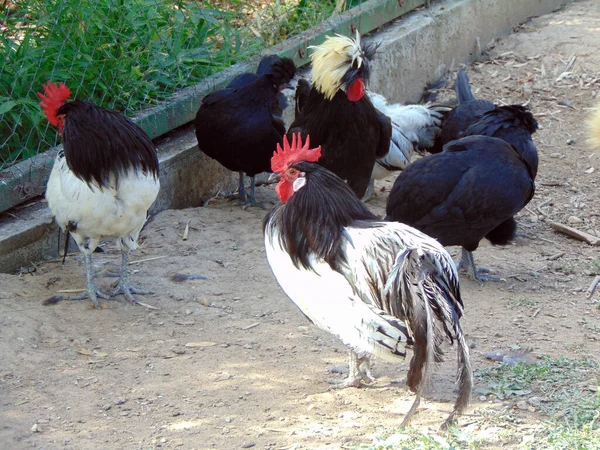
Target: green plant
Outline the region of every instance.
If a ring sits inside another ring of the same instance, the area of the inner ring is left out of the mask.
[[[196,84],[210,75],[259,52],[265,48],[322,21],[331,15],[334,7],[330,1],[277,0],[273,2],[212,0],[199,2],[188,0],[50,0],[41,2],[32,0],[17,0],[0,3],[0,96],[0,169],[55,145],[58,133],[43,119],[36,94],[46,81],[65,82],[72,90],[74,97],[126,112],[130,115],[168,99],[179,89]]]

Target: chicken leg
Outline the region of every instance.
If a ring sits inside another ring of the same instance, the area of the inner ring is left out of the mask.
[[[80,300],[88,298],[91,300],[95,308],[100,308],[100,304],[98,300],[98,297],[109,300],[110,296],[100,291],[97,287],[94,280],[93,267],[91,257],[91,253],[85,250],[84,254],[86,271],[86,292],[76,296],[61,296],[59,295],[48,298],[41,304],[46,305],[55,304],[63,300]]]
[[[501,278],[485,274],[490,270],[482,267],[480,268],[476,268],[472,252],[469,251],[462,247],[462,255],[457,268],[460,271],[465,271],[468,277],[473,280],[480,282],[482,284],[486,281],[500,281]]]
[[[375,381],[370,370],[371,359],[367,356],[361,358],[352,350],[350,350],[349,360],[348,377],[344,380],[340,381],[333,379],[326,380],[333,385],[328,389],[339,389],[349,387],[363,387],[363,382],[368,383]]]
[[[131,294],[148,295],[154,294],[152,291],[141,290],[134,287],[130,282],[128,269],[129,261],[129,257],[130,249],[123,246],[121,250],[122,256],[122,262],[120,272],[120,276],[118,284],[115,290],[109,295],[113,297],[122,293],[131,304],[141,304]]]
[[[264,205],[256,200],[255,196],[255,192],[256,186],[255,176],[250,177],[250,192],[249,196],[245,186],[244,179],[244,172],[240,171],[239,174],[239,179],[238,198],[239,200],[238,205],[242,206],[244,210],[245,209],[251,206],[257,206],[263,209],[266,209]]]

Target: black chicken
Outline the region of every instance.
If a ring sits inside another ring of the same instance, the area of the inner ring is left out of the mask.
[[[314,48],[311,58],[312,80],[313,84],[309,91],[307,82],[299,83],[296,96],[298,105],[300,100],[302,107],[297,106],[295,119],[288,131],[288,137],[299,132],[304,136],[309,135],[315,144],[322,146],[323,156],[319,163],[346,181],[360,199],[365,193],[370,181],[376,158],[382,157],[388,153],[392,131],[391,121],[387,116],[378,113],[365,92],[365,83],[368,79],[370,70],[370,62],[375,53],[375,46],[363,44],[357,31],[355,39],[338,35],[327,38],[323,44]]]
[[[464,247],[460,265],[472,278],[480,281],[498,279],[481,274],[484,270],[476,270],[471,252],[477,248],[481,239],[485,237],[494,245],[506,245],[514,236],[517,224],[512,217],[530,201],[534,193],[534,183],[538,162],[537,150],[530,137],[538,125],[531,114],[523,107],[498,107],[486,113],[479,119],[469,126],[468,131],[507,138],[478,135],[468,136],[445,145],[442,153],[427,156],[411,164],[398,176],[390,193],[387,205],[387,219],[408,224],[439,240],[444,246],[457,245]]]
[[[285,125],[282,119],[282,107],[279,96],[280,90],[286,87],[295,74],[296,68],[291,58],[282,58],[269,56],[263,67],[259,66],[259,72],[264,70],[264,74],[247,74],[232,81],[233,86],[210,93],[203,100],[195,120],[196,135],[200,149],[209,156],[215,159],[228,169],[239,172],[239,194],[242,204],[246,206],[256,205],[263,206],[255,199],[255,175],[261,172],[270,171],[270,158],[276,145],[281,142],[285,131]],[[244,184],[244,173],[251,178],[251,192],[247,194]]]

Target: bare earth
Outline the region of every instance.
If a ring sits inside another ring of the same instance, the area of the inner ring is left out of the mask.
[[[58,260],[40,264],[32,275],[0,275],[0,448],[146,449],[151,448],[211,449],[337,449],[372,443],[373,437],[397,428],[414,398],[405,385],[407,363],[398,366],[377,361],[374,370],[377,380],[370,388],[327,391],[328,368],[346,363],[346,350],[335,338],[313,327],[279,289],[264,255],[261,223],[266,211],[255,209],[244,211],[223,199],[206,207],[161,212],[142,231],[143,244],[132,258],[133,282],[158,293],[141,299],[159,310],[130,305],[121,297],[103,303],[107,309],[93,311],[88,300],[43,307],[40,302],[61,290],[83,288],[84,268],[80,255],[71,256],[63,267]],[[600,96],[600,3],[591,0],[571,4],[561,11],[529,21],[498,42],[489,52],[489,60],[468,69],[476,96],[500,103],[528,103],[541,126],[536,138],[541,160],[534,200],[517,216],[522,235],[514,244],[500,249],[483,242],[474,258],[505,281],[480,285],[464,278],[461,283],[467,312],[463,321],[475,369],[496,365],[481,353],[517,345],[532,348],[534,355],[600,358],[600,294],[589,300],[584,293],[594,276],[600,249],[553,231],[547,221],[561,222],[600,237],[598,181],[600,158],[586,145],[584,120]],[[513,448],[546,417],[535,408],[520,410],[512,399],[504,401],[475,394],[469,413],[458,422],[488,435],[490,448]],[[454,348],[448,348],[448,361],[437,370],[427,398],[414,419],[413,427],[436,429],[451,408],[454,397]],[[378,184],[377,194],[368,206],[382,216],[393,177]],[[108,254],[95,254],[97,270],[114,269],[121,258],[110,245]],[[259,187],[257,197],[273,205],[277,200],[272,186]],[[490,425],[491,417],[503,414],[514,418],[502,429]],[[207,275],[208,280],[171,281],[173,274]],[[100,275],[98,285],[107,288],[115,279]],[[189,222],[188,240],[182,238]]]

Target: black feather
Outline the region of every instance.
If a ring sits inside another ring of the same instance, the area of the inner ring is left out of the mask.
[[[278,57],[261,69],[266,71],[264,75],[247,77],[243,84],[236,88],[227,88],[210,93],[203,100],[195,120],[196,135],[200,149],[230,170],[246,173],[249,177],[261,172],[270,171],[270,159],[277,144],[281,142],[286,128],[281,116],[283,111],[278,95],[280,86],[290,81],[295,74],[296,69],[292,59]]]
[[[306,174],[306,184],[291,197],[285,205],[276,206],[265,219],[264,227],[273,215],[279,215],[280,233],[283,247],[289,255],[297,268],[312,269],[309,258],[310,254],[324,260],[335,270],[340,271],[345,258],[342,248],[347,238],[342,229],[361,220],[378,220],[356,196],[346,183],[334,174],[315,163],[301,162],[292,167]]]
[[[154,145],[146,133],[130,119],[118,112],[100,107],[90,103],[75,100],[64,104],[58,109],[57,115],[65,115],[65,119],[63,131],[63,142],[65,158],[70,169],[77,177],[89,184],[95,183],[102,188],[107,187],[113,175],[117,183],[120,175],[125,175],[129,170],[141,171],[157,177],[159,172],[158,158]]]
[[[442,245],[459,245],[470,251],[477,249],[480,240],[502,223],[509,220],[529,202],[534,192],[534,182],[527,167],[516,149],[501,139],[478,135],[466,137],[449,143],[444,148],[444,152],[427,156],[409,165],[397,178],[388,198],[386,213],[389,219],[410,225],[439,240]]]

